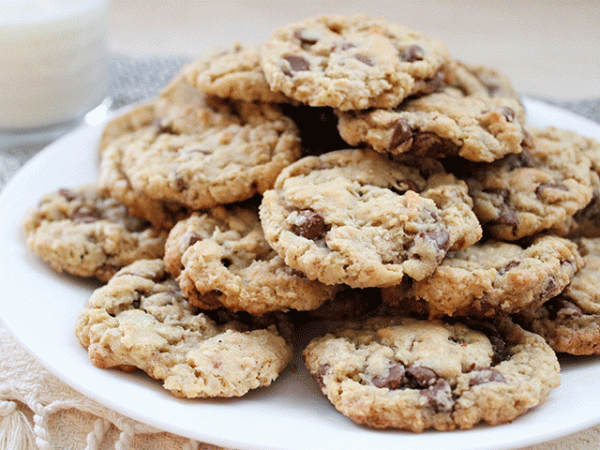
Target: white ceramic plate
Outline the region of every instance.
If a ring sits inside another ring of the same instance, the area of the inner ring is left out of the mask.
[[[370,430],[356,425],[334,410],[312,381],[300,358],[295,360],[296,371],[288,370],[270,387],[255,391],[240,399],[224,400],[183,400],[172,397],[156,382],[141,374],[130,374],[96,368],[89,362],[86,351],[75,338],[73,329],[76,317],[96,285],[53,272],[25,247],[21,220],[27,208],[34,206],[42,195],[57,189],[94,181],[96,177],[96,144],[102,129],[102,125],[80,129],[54,143],[37,155],[15,175],[0,197],[0,317],[19,340],[42,364],[59,378],[80,392],[125,415],[161,429],[206,442],[237,449],[278,450],[400,448],[404,450],[434,448],[440,450],[508,449],[538,443],[575,432],[600,422],[600,408],[593,399],[600,397],[600,357],[562,358],[562,385],[552,392],[547,402],[509,424],[495,427],[480,426],[468,431],[413,433]],[[552,125],[573,130],[600,140],[600,125],[557,108],[535,101],[525,99],[530,124],[538,126]]]

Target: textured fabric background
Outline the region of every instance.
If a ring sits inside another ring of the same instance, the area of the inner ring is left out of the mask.
[[[20,347],[18,343],[0,323],[0,450],[66,450],[77,449],[96,450],[115,449],[214,450],[219,448],[166,433],[136,422],[107,409],[70,388],[48,372]],[[115,53],[110,59],[110,82],[109,89],[113,109],[156,95],[160,89],[188,59],[180,57],[133,58]],[[600,425],[568,437],[526,448],[526,450],[596,450],[600,448]],[[40,148],[11,148],[0,150],[0,190],[14,174]],[[537,98],[586,117],[600,123],[600,99],[584,99],[572,102],[558,102]]]

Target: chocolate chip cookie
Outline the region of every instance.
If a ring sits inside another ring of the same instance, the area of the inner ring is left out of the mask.
[[[368,108],[372,107],[387,108],[395,107],[407,97],[414,94],[433,91],[446,82],[453,70],[453,61],[443,43],[434,40],[424,34],[387,21],[383,19],[360,14],[350,15],[326,15],[310,18],[286,25],[275,31],[261,49],[261,65],[269,84],[273,90],[310,106],[328,106],[343,110]]]
[[[400,164],[372,150],[347,149],[303,158],[282,171],[273,189],[264,193],[260,209],[260,216],[266,239],[273,248],[283,257],[287,265],[304,273],[311,279],[317,279],[326,284],[344,284],[358,288],[392,286],[400,283],[405,274],[417,279],[422,279],[433,272],[449,249],[463,248],[473,244],[481,237],[481,229],[472,211],[466,185],[450,175],[440,172],[424,178],[417,167]]]
[[[338,128],[343,139],[351,145],[366,145],[380,152],[388,152],[394,154],[409,152],[436,157],[455,155],[474,161],[490,162],[512,153],[520,153],[526,136],[524,131],[525,115],[522,106],[513,98],[487,98],[475,95],[465,96],[457,88],[448,87],[442,91],[405,101],[395,108],[339,112]]]
[[[571,281],[584,262],[574,242],[555,236],[544,236],[536,239],[528,245],[522,246],[512,243],[491,240],[479,243],[460,251],[449,252],[434,273],[422,280],[410,282],[396,287],[383,289],[382,295],[385,302],[395,305],[405,302],[423,301],[430,317],[457,316],[483,316],[492,317],[497,315],[514,313],[527,308],[535,308],[559,294]]]
[[[185,102],[169,100],[166,114],[154,125],[153,134],[142,140],[137,140],[123,149],[122,168],[133,189],[159,201],[174,202],[193,209],[209,208],[217,205],[245,200],[271,187],[280,171],[300,156],[300,147],[297,129],[292,121],[273,104],[227,100],[203,96],[198,91],[187,86],[183,93],[193,91]]]
[[[522,153],[508,156],[494,163],[467,166],[463,164],[448,169],[467,181],[474,204],[474,211],[484,227],[495,238],[509,241],[532,235],[567,222],[592,199],[591,161],[584,151],[585,140],[579,139],[577,134],[550,127],[540,129],[529,126],[528,131],[531,137],[531,146],[525,147]]]
[[[459,322],[427,321],[399,317],[370,319],[367,323],[356,322],[310,342],[303,354],[307,367],[324,393],[337,410],[359,424],[381,429],[395,428],[421,432],[429,428],[440,430],[468,429],[483,421],[494,425],[511,421],[528,410],[544,402],[552,389],[560,384],[559,366],[555,353],[540,336],[527,332],[506,318],[493,323],[486,322],[467,324]]]
[[[250,203],[228,207],[219,206],[202,213],[198,212],[176,224],[169,234],[164,259],[168,271],[174,275],[191,303],[203,309],[227,308],[233,311],[244,311],[259,315],[270,311],[305,310],[315,309],[328,300],[334,298],[338,288],[307,279],[303,274],[287,266],[282,259],[266,242],[259,219],[257,204]]]
[[[141,369],[154,379],[163,381],[163,387],[178,397],[194,398],[242,396],[252,389],[270,385],[290,361],[292,354],[291,344],[278,333],[276,320],[272,324],[248,325],[225,312],[225,321],[220,320],[218,315],[210,316],[189,304],[176,282],[164,269],[162,259],[139,261],[122,269],[104,286],[95,291],[78,317],[75,330],[78,339],[87,350],[92,363],[99,368],[115,368],[127,371]]]
[[[600,281],[598,277],[600,270],[600,238],[582,238],[577,241],[584,261],[584,267],[579,270],[569,286],[561,293],[539,307],[527,309],[516,316],[516,320],[527,329],[541,335],[556,352],[562,352],[575,355],[583,355],[600,354]]]
[[[29,210],[23,220],[28,246],[55,270],[82,277],[94,277],[102,281],[107,281],[121,268],[139,259],[162,257],[167,233],[152,227],[148,222],[131,216],[123,204],[112,198],[108,197],[94,185],[81,185],[57,190],[44,196],[36,207]]]

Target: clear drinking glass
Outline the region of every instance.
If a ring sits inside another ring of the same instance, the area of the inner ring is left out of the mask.
[[[110,102],[107,98],[108,84],[107,55],[107,24],[108,0],[0,0],[0,148],[7,148],[12,145],[35,144],[46,144],[83,122],[90,114],[97,119],[107,112]]]

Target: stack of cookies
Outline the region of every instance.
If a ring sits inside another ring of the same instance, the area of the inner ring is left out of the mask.
[[[99,144],[99,175],[95,185],[69,187],[47,195],[24,221],[29,247],[57,270],[101,280],[76,322],[76,335],[96,367],[145,371],[175,395],[188,398],[233,397],[272,383],[291,361],[297,343],[293,329],[325,321],[333,326],[302,349],[307,369],[336,409],[357,423],[376,428],[448,430],[508,422],[544,401],[560,381],[557,353],[590,354],[600,353],[600,298],[595,287],[600,269],[600,230],[596,224],[600,186],[600,143],[570,131],[529,126],[524,108],[509,80],[492,68],[456,61],[444,45],[421,33],[381,19],[363,15],[326,15],[292,23],[274,31],[269,40],[258,46],[240,45],[202,58],[184,67],[158,96],[108,122]]]

